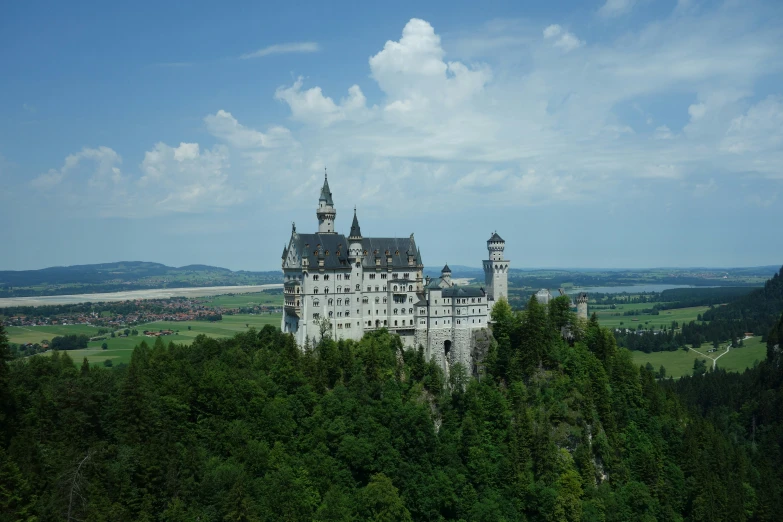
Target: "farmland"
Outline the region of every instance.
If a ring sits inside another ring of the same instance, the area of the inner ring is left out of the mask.
[[[190,344],[196,336],[203,334],[210,337],[221,338],[230,337],[249,328],[259,329],[266,325],[280,326],[281,314],[248,314],[225,316],[219,322],[191,321],[174,322],[162,321],[144,324],[137,327],[140,331],[174,330],[175,334],[161,337],[166,343],[170,342]],[[112,360],[112,364],[127,363],[135,346],[144,341],[151,345],[156,339],[140,335],[138,336],[109,338],[105,340],[90,342],[87,349],[69,351],[68,353],[78,364],[84,356],[92,364],[101,364],[107,359]],[[97,328],[89,325],[11,327],[7,328],[10,343],[25,343],[30,342],[39,343],[44,339],[50,339],[55,336],[72,334],[97,335]],[[105,341],[108,350],[103,350],[101,346]]]

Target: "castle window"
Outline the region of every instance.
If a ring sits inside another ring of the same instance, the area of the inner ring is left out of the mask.
[[[396,315],[398,314],[398,309],[395,308],[393,311],[393,314]]]
[[[481,303],[481,298],[478,298],[478,303]]]
[[[377,286],[375,286],[375,290],[376,292],[379,291],[379,287]]]
[[[367,292],[371,292],[372,291],[372,287],[371,286],[367,286]]]
[[[360,286],[361,285],[357,284],[355,289],[358,293],[360,290]]]
[[[338,299],[337,301],[337,305],[339,306],[342,305],[342,299]]]
[[[337,286],[337,293],[340,293],[342,288],[341,286]]]
[[[398,326],[398,322],[396,319],[394,322],[394,326]]]
[[[409,279],[409,273],[404,273],[403,275],[404,279]]]
[[[378,304],[380,303],[380,298],[378,297],[375,298],[375,303]]]
[[[328,305],[331,306],[333,305],[333,299],[328,299]]]
[[[408,286],[408,291],[413,291],[413,286],[411,285]]]
[[[350,316],[350,312],[351,311],[347,310],[345,312],[345,317],[349,317]]]
[[[344,289],[344,293],[349,293],[349,288],[347,285]]]
[[[387,299],[385,296],[383,299],[383,303],[385,304],[387,303]]]
[[[409,311],[410,314],[413,314],[413,308],[410,308]]]
[[[383,325],[386,326],[387,326],[387,320],[384,320]]]
[[[385,273],[383,274],[381,274],[381,279],[387,279],[387,274]]]
[[[368,321],[367,324],[367,326],[371,326],[370,327],[372,326],[372,321]]]
[[[345,274],[344,277],[345,280],[350,280],[350,274]]]
[[[327,294],[329,293],[329,288],[327,287],[324,288],[324,293]]]
[[[337,317],[342,317],[342,312],[337,311],[339,312],[337,312]]]
[[[459,309],[457,309],[457,314],[460,315],[461,315],[461,310]]]
[[[331,311],[328,312],[328,317],[331,318],[333,317],[333,312]]]
[[[394,285],[393,287],[393,291],[395,291],[395,293],[398,289],[397,285]]]
[[[367,297],[363,297],[362,300],[363,303],[366,304],[368,303],[368,299]]]
[[[397,279],[398,277],[398,273],[397,275],[396,273],[392,275],[393,280],[394,279]]]
[[[320,303],[317,299],[313,301],[313,306],[315,307],[319,307]]]
[[[342,275],[340,274],[339,274],[336,276],[337,280],[341,280],[342,279]]]
[[[313,313],[313,319],[319,319],[320,315],[319,313]]]
[[[318,290],[319,291],[318,287],[314,287],[313,292],[314,294],[318,294]]]
[[[329,275],[324,275],[324,280],[328,280],[329,279]]]
[[[319,276],[316,274],[317,275],[313,275],[313,280],[315,281],[319,280]]]

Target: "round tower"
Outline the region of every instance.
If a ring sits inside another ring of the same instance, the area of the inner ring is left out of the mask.
[[[488,255],[489,259],[483,262],[483,266],[485,274],[485,284],[487,293],[489,298],[496,301],[502,297],[508,299],[508,285],[507,280],[510,261],[504,258],[505,241],[495,231],[487,242]]]
[[[579,318],[586,319],[588,318],[588,293],[583,292],[578,295],[577,300],[577,315]]]
[[[319,200],[319,205],[317,211],[317,216],[319,224],[319,233],[335,233],[334,225],[336,214],[331,192],[328,183],[328,179],[325,172],[325,177]]]

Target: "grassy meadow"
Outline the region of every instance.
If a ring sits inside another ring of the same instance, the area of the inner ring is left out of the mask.
[[[703,306],[665,310],[661,310],[659,315],[651,315],[641,314],[629,316],[621,315],[627,311],[634,311],[651,308],[657,303],[634,303],[630,304],[617,305],[616,309],[596,310],[590,310],[590,314],[595,313],[601,325],[611,328],[629,328],[636,329],[640,323],[646,330],[653,326],[657,329],[671,325],[672,321],[676,321],[681,324],[697,320],[697,316],[704,313],[709,307]]]
[[[692,349],[687,352],[680,350],[672,352],[654,352],[649,354],[639,351],[631,352],[635,362],[640,365],[652,364],[656,372],[662,364],[666,370],[666,375],[676,379],[684,375],[688,375],[692,373],[694,359],[704,359],[707,363],[707,369],[712,368],[713,360],[704,353],[710,348],[704,346],[697,351]],[[748,368],[753,367],[755,363],[764,360],[766,356],[766,344],[761,341],[761,336],[744,340],[744,346],[732,349],[717,360],[717,367],[730,371],[741,372]],[[710,356],[719,355],[725,352],[725,343],[720,351]]]
[[[197,321],[169,322],[165,321],[149,323],[133,327],[141,332],[145,330],[172,330],[179,333],[162,338],[166,343],[170,342],[190,344],[196,336],[203,334],[210,337],[221,338],[229,337],[250,327],[259,329],[268,324],[280,328],[281,314],[243,315],[223,316],[222,320],[217,322]],[[89,342],[87,349],[67,351],[78,365],[85,356],[91,364],[103,364],[106,359],[112,360],[112,364],[128,363],[134,347],[144,341],[151,345],[156,339],[139,334],[139,336],[107,338],[106,340]],[[7,327],[10,342],[15,343],[40,342],[45,339],[49,340],[57,335],[82,334],[96,337],[98,328],[86,325]],[[103,351],[101,347],[104,341],[109,349]]]

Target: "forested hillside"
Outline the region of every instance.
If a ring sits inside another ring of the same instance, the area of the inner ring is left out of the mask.
[[[719,341],[720,342],[732,339],[741,339],[746,331],[765,335],[775,323],[778,317],[783,311],[783,267],[781,270],[765,283],[764,287],[756,290],[725,305],[713,308],[704,313],[702,318],[705,322],[692,322],[682,326],[682,333],[687,344]]]
[[[498,303],[494,313],[496,343],[490,347],[481,379],[468,379],[458,366],[446,377],[417,350],[403,351],[399,338],[384,331],[368,334],[361,342],[322,340],[302,353],[289,336],[270,326],[221,341],[200,336],[189,348],[161,342],[138,346],[128,367],[111,370],[76,365],[66,354],[0,362],[0,520],[201,520],[316,521],[359,520],[593,521],[666,520],[720,521],[777,520],[782,511],[779,452],[774,430],[762,436],[767,418],[756,420],[751,432],[743,417],[730,429],[685,407],[672,386],[661,387],[650,372],[633,365],[628,351],[616,348],[612,334],[594,322],[578,323],[561,297],[545,308],[532,299],[523,313]],[[767,394],[775,394],[778,407],[770,415],[781,415],[779,386],[770,380]],[[754,397],[757,409],[770,408],[767,396]],[[779,372],[779,366],[766,362],[760,371]],[[573,335],[573,347],[561,339],[563,330]],[[777,448],[772,460],[766,465],[763,458]],[[5,340],[0,337],[0,352],[6,354]]]
[[[234,285],[251,285],[283,282],[280,271],[263,272],[233,271],[228,269],[203,265],[191,265],[180,267],[171,267],[158,263],[132,261],[61,267],[53,267],[37,270],[10,271],[0,271],[0,297],[14,297],[124,291],[166,287],[175,288]]]

